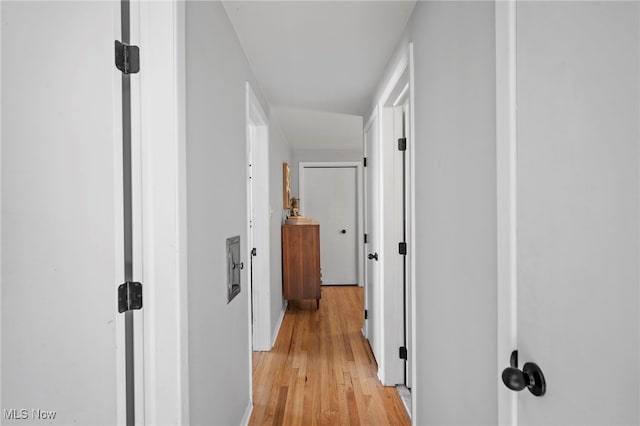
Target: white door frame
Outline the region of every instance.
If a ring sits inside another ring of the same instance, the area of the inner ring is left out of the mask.
[[[370,278],[367,271],[367,262],[368,242],[363,239],[361,243],[363,256],[362,266],[363,270],[364,300],[364,308],[366,312],[371,308],[368,303],[369,292],[372,292],[368,281]],[[364,165],[363,170],[363,232],[368,235],[372,235],[371,225],[367,218],[367,209],[376,207],[369,204],[373,201],[368,199],[367,194],[368,193],[367,180],[364,174]],[[377,125],[376,121],[378,117],[377,106],[369,118],[364,125],[363,134],[363,150],[364,158],[368,160],[369,156],[369,152],[367,148],[367,140],[366,135],[373,126]],[[375,330],[366,318],[363,325],[362,333],[368,339]],[[372,146],[378,144],[376,140],[371,141]],[[375,335],[373,341],[376,341],[377,337]],[[376,228],[375,233],[379,232]]]
[[[509,365],[509,356],[513,350],[517,348],[517,120],[516,97],[516,0],[495,3],[496,85],[496,116],[497,218],[497,328],[497,353],[496,378],[498,409],[498,425],[518,425],[518,394],[506,388],[501,380],[500,372]]]
[[[410,255],[407,261],[408,277],[407,277],[410,295],[410,314],[409,322],[411,343],[408,349],[410,358],[409,362],[410,378],[412,389],[416,386],[416,323],[416,303],[415,292],[416,284],[415,280],[416,256],[416,242],[415,233],[416,225],[415,202],[416,197],[415,192],[416,183],[415,174],[415,147],[416,143],[415,134],[415,82],[414,59],[414,47],[412,42],[409,45],[409,115],[410,125],[408,130],[410,137],[413,142],[408,146],[409,166],[407,195],[408,199],[407,201],[408,229],[407,228],[408,247]],[[416,412],[417,406],[416,393],[412,391],[412,409],[411,418],[416,420]]]
[[[131,0],[132,23],[139,22],[139,41],[142,51],[139,77],[139,123],[138,130],[142,193],[141,199],[144,291],[144,381],[145,385],[144,408],[144,422],[150,424],[163,423],[181,425],[189,425],[188,306],[187,288],[186,137],[185,114],[185,3],[176,0],[154,3]]]
[[[363,178],[362,163],[358,162],[299,162],[299,192],[300,196],[299,207],[301,212],[304,212],[304,202],[305,198],[304,193],[305,188],[304,175],[305,168],[356,168],[356,179],[357,213],[356,211],[357,225],[356,248],[357,250],[356,256],[357,262],[357,274],[358,286],[364,287],[364,272],[363,268],[364,262],[364,255],[362,245],[358,243],[360,236],[364,236],[363,229],[364,218],[363,215]]]
[[[249,276],[253,276],[252,296],[249,300],[249,314],[253,314],[253,320],[249,322],[251,340],[249,347],[256,351],[267,351],[272,348],[271,331],[270,279],[270,246],[269,153],[269,121],[249,82],[246,82],[246,119],[247,153],[247,218],[250,218],[252,209],[254,218],[254,227],[247,221],[247,259],[252,259],[251,251],[253,247],[259,247],[257,256],[249,261]],[[251,162],[253,178],[250,183],[249,175]]]
[[[367,267],[364,267],[365,273],[365,309],[369,310],[371,316],[365,322],[365,335],[369,341],[373,353],[378,363],[378,377],[380,377],[382,353],[382,329],[383,312],[382,293],[380,287],[381,276],[380,271],[380,262],[366,259],[368,253],[380,252],[380,237],[382,233],[380,221],[380,174],[379,170],[380,156],[379,115],[377,105],[364,126],[363,151],[367,160],[368,173],[375,169],[377,174],[371,177],[372,182],[376,182],[377,190],[374,199],[366,199],[364,219],[365,231],[371,237],[367,243],[362,243],[363,263],[375,262],[370,266],[379,268],[372,278],[368,276]],[[368,223],[368,209],[374,209],[377,223]],[[368,149],[366,135],[371,130],[371,150]],[[367,196],[369,190],[366,186],[367,180],[363,179],[365,186],[363,192]],[[370,297],[373,306],[368,305]],[[378,280],[373,282],[374,278]]]
[[[381,335],[383,351],[379,360],[379,371],[378,376],[384,385],[394,385],[399,382],[398,375],[397,330],[402,330],[402,287],[390,285],[397,281],[399,264],[388,260],[398,257],[397,245],[398,241],[392,240],[390,229],[395,228],[402,219],[393,215],[393,210],[386,206],[384,201],[381,204],[379,247],[380,251],[381,298],[383,305],[381,311],[382,330],[377,334]],[[381,142],[379,147],[380,159],[380,178],[379,199],[385,201],[385,191],[391,191],[393,184],[393,156],[391,150],[385,150],[384,146],[393,142],[385,139],[393,136],[393,115],[389,106],[394,104],[408,82],[409,112],[410,127],[406,130],[410,138],[415,134],[415,91],[413,61],[413,43],[408,43],[403,53],[399,55],[390,77],[384,81],[383,89],[376,103],[380,116],[378,123]],[[407,284],[409,294],[415,294],[415,261],[416,256],[415,231],[415,149],[416,141],[409,138],[407,152],[407,186],[406,190],[407,202]],[[416,334],[416,316],[415,297],[411,297],[409,327],[411,341],[415,342]],[[411,377],[407,379],[412,383],[413,389],[417,389],[415,361],[415,343],[410,348],[409,358]],[[416,404],[415,390],[412,394],[412,415],[415,419]],[[393,194],[387,194],[387,198]]]

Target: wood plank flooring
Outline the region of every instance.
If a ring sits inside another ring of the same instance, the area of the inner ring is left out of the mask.
[[[249,425],[409,425],[410,421],[395,388],[382,386],[376,376],[377,366],[368,343],[361,333],[363,322],[363,289],[355,286],[326,287],[322,288],[321,308],[316,312],[316,301],[291,301],[274,347],[271,352],[254,352],[253,360],[254,409]]]

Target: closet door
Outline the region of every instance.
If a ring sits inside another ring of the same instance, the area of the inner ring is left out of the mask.
[[[518,369],[528,370],[526,363],[537,364],[545,377],[546,389],[536,385],[531,389],[537,396],[525,389],[517,394],[517,422],[521,425],[599,425],[639,424],[639,351],[640,167],[640,67],[640,8],[637,2],[524,2],[517,2],[516,23],[517,174],[516,249],[517,294],[515,314],[517,329]],[[537,375],[529,364],[530,378]],[[506,365],[510,354],[504,353]]]
[[[123,281],[123,244],[121,90],[121,73],[114,66],[114,40],[120,39],[120,2],[101,1],[97,2],[4,2],[0,3],[1,33],[1,226],[1,395],[3,424],[124,424],[124,344],[122,315],[118,314],[117,288]]]
[[[302,214],[321,224],[320,232],[321,258],[323,282],[326,285],[351,285],[358,284],[357,209],[357,166],[336,166],[318,167],[304,166],[300,172],[302,176],[300,194],[303,209]]]

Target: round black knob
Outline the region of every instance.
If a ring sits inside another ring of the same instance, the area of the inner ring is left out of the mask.
[[[538,365],[532,362],[526,362],[523,367],[523,374],[527,377],[528,381],[527,386],[530,392],[534,395],[539,397],[544,395],[546,392],[546,381],[544,375],[542,371]]]
[[[522,371],[516,368],[512,367],[507,367],[502,373],[502,379],[504,384],[510,389],[516,391],[520,391],[524,389],[527,385],[527,379]]]
[[[520,391],[526,388],[534,395],[539,397],[544,395],[546,392],[546,381],[543,373],[537,364],[530,362],[525,363],[522,370],[517,368],[518,360],[517,351],[513,351],[511,357],[510,362],[511,366],[504,369],[502,373],[502,380],[506,387],[515,391]]]
[[[344,229],[343,229],[339,232],[342,234],[346,234],[346,230]]]
[[[377,262],[378,258],[378,254],[377,253],[371,254],[372,253],[368,254],[368,259],[371,260],[375,259]]]

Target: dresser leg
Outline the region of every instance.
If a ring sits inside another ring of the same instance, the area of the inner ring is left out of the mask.
[[[319,307],[320,299],[316,299],[317,305],[317,310],[319,310]]]

